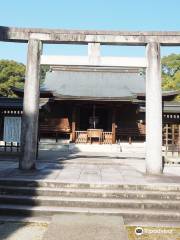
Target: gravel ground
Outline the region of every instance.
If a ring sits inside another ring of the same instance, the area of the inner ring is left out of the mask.
[[[13,222],[9,223],[5,222],[0,222],[0,240],[42,240],[43,235],[46,230],[48,226],[47,224],[33,223],[15,223]]]

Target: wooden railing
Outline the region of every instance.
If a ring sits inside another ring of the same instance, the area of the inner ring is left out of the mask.
[[[180,157],[180,124],[166,124],[163,129],[163,145],[165,146],[165,150],[166,156],[168,152],[171,152],[172,154],[173,155],[176,151]]]
[[[88,136],[88,131],[75,131],[75,143],[92,143],[92,136]],[[102,138],[99,140],[98,138],[98,142],[104,144],[112,144],[112,132],[102,132]]]
[[[103,144],[112,144],[112,132],[103,132]]]
[[[75,131],[75,143],[87,143],[87,139],[88,141],[87,136],[87,131]]]
[[[12,142],[0,141],[0,152],[20,152],[20,144],[17,142]]]

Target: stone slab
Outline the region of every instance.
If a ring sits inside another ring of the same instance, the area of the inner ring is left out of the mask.
[[[141,45],[145,45],[149,42],[157,42],[162,43],[169,46],[173,45],[180,45],[180,31],[104,31],[100,30],[96,31],[88,30],[71,30],[53,29],[31,28],[17,28],[4,26],[0,26],[0,41],[9,41],[9,40],[17,42],[27,42],[31,38],[38,39],[43,41],[47,43],[79,43],[83,44],[84,43],[105,43],[112,44]]]
[[[113,216],[91,215],[77,214],[71,215],[67,215],[63,214],[61,215],[55,215],[52,219],[52,221],[44,235],[43,240],[100,240],[128,240],[127,234],[122,217]]]
[[[157,175],[149,175],[145,174],[145,160],[141,159],[125,158],[115,154],[108,155],[104,154],[90,153],[81,153],[69,155],[68,153],[65,157],[63,152],[59,151],[59,161],[54,160],[51,156],[51,152],[47,153],[48,160],[38,160],[36,164],[37,166],[36,171],[20,171],[18,168],[18,162],[12,158],[12,160],[5,160],[0,158],[0,179],[23,180],[32,181],[37,180],[50,181],[72,183],[76,183],[117,184],[140,184],[144,185],[148,184],[154,184],[158,185],[162,184],[169,185],[179,185],[180,181],[180,164],[164,164],[163,174]],[[63,164],[61,163],[63,158]]]

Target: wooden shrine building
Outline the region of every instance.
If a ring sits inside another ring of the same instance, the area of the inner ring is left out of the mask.
[[[40,92],[40,106],[39,129],[39,139],[45,138],[68,139],[72,142],[79,143],[88,143],[111,144],[121,141],[145,141],[145,130],[146,126],[145,117],[145,74],[143,69],[134,68],[96,67],[61,67],[52,67],[50,71],[46,74],[45,82]],[[174,101],[175,97],[180,93],[177,91],[168,91],[162,93],[163,107],[163,124],[180,124],[180,103]],[[19,99],[8,99],[2,98],[0,102],[1,116],[1,132],[5,131],[6,127],[3,118],[7,121],[7,117],[19,117],[22,112],[22,107],[23,89],[12,88],[15,93],[19,96]],[[4,138],[2,133],[1,139]]]
[[[73,142],[80,143],[88,143],[96,142],[106,144],[113,144],[120,140],[128,140],[130,143],[132,139],[145,141],[145,74],[143,69],[132,68],[84,67],[59,67],[54,67],[47,73],[44,85],[44,91],[48,91],[53,95],[48,105],[41,114],[40,119],[40,135],[49,131],[55,127],[60,132],[66,135],[70,134],[70,138]],[[180,122],[180,104],[174,102],[173,109],[169,103],[178,95],[178,91],[163,92],[164,116],[164,122],[168,122],[168,114],[173,114],[173,122]]]

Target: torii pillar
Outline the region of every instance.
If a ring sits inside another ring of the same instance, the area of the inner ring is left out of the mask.
[[[149,174],[158,174],[162,173],[162,101],[161,78],[161,72],[160,49],[160,44],[155,42],[151,42],[147,44],[146,50],[147,58],[146,81],[146,172]]]
[[[28,43],[28,50],[27,59],[26,74],[24,90],[23,113],[22,123],[21,136],[21,155],[19,164],[19,168],[24,170],[28,170],[35,169],[35,165],[37,152],[38,130],[39,103],[40,87],[40,58],[42,47],[41,41],[34,39],[30,39]]]

